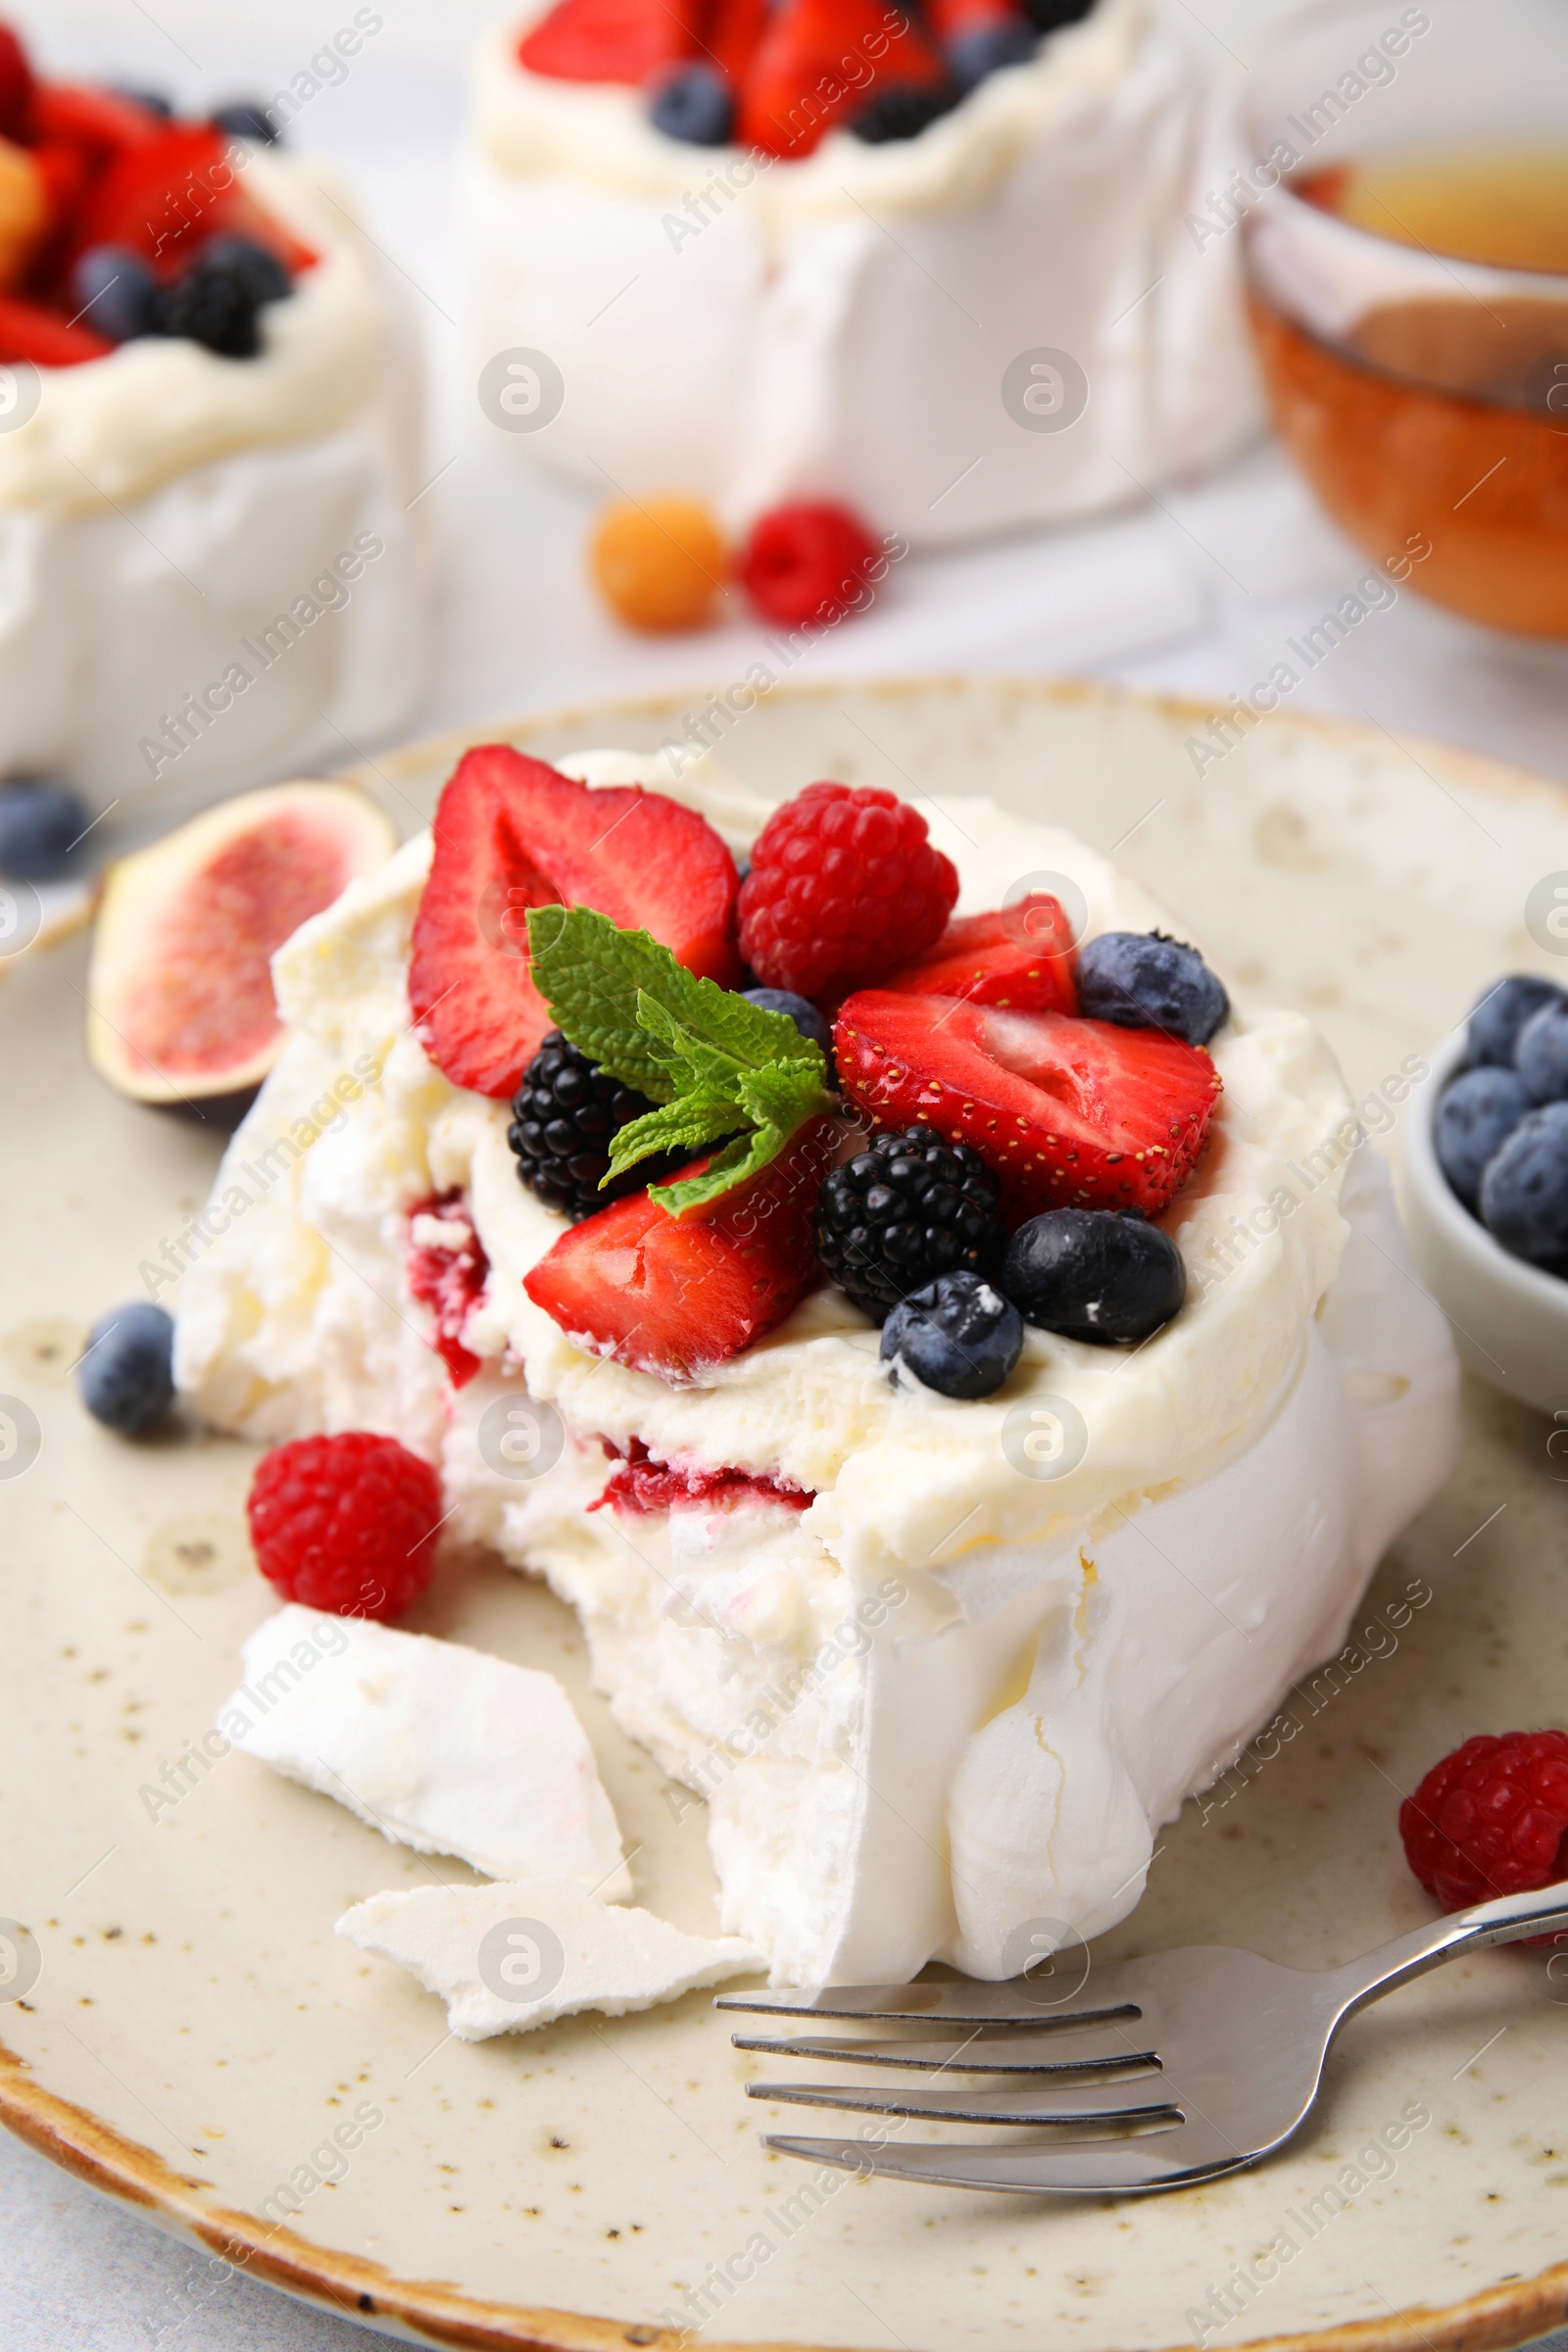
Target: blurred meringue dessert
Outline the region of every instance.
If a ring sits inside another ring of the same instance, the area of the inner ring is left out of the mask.
[[[14,30],[0,23],[0,775],[61,778],[94,807],[175,808],[384,734],[407,717],[421,681],[426,591],[418,476],[419,360],[339,189],[323,170],[279,150],[275,116],[244,104],[200,121],[178,118],[162,97],[46,80]],[[375,12],[362,9],[339,37],[361,48]]]
[[[482,405],[525,451],[603,491],[680,491],[704,499],[732,530],[794,499],[838,502],[918,548],[1089,512],[1138,496],[1140,486],[1212,466],[1259,423],[1233,248],[1204,252],[1183,225],[1186,183],[1206,126],[1205,64],[1151,0],[559,0],[512,14],[483,39],[475,59],[465,204],[469,318]]]

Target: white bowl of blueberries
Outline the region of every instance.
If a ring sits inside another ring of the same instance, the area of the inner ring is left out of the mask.
[[[1416,1268],[1450,1321],[1460,1352],[1470,1366],[1499,1390],[1545,1412],[1568,1417],[1568,991],[1535,974],[1503,977],[1480,998],[1466,1024],[1434,1054],[1431,1074],[1413,1094],[1405,1151],[1405,1214]]]

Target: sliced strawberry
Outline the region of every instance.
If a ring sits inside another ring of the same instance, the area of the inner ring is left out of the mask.
[[[908,995],[936,995],[1023,1011],[1055,1011],[1072,1015],[1078,1008],[1073,970],[1073,940],[1067,916],[1056,898],[1040,892],[1001,910],[953,919],[926,956],[892,972],[879,984],[888,991]]]
[[[771,15],[770,0],[717,0],[703,40],[707,57],[737,88],[749,73]]]
[[[853,115],[872,88],[898,84],[925,87],[946,83],[949,71],[940,53],[902,9],[881,0],[786,0],[774,13],[743,86],[737,136],[741,142],[773,156],[800,159],[809,154],[828,131]]]
[[[124,149],[151,145],[168,134],[169,121],[136,101],[106,90],[70,84],[44,83],[35,88],[29,133],[32,140],[61,142],[81,151],[96,166]]]
[[[730,987],[742,976],[734,941],[735,863],[722,840],[700,815],[638,786],[593,790],[502,744],[468,752],[443,792],[435,819],[436,854],[416,920],[409,987],[414,1019],[425,1048],[453,1083],[496,1098],[510,1098],[553,1022],[527,969],[526,911],[531,906],[558,904],[592,906],[622,928],[645,928],[691,970]]]
[[[1030,22],[1025,11],[1015,0],[926,0],[925,15],[932,33],[941,43],[948,44],[969,33],[1001,25],[1024,24]]]
[[[110,354],[116,346],[88,328],[73,324],[37,304],[0,295],[0,365],[28,361],[40,367],[73,367]]]
[[[1221,1081],[1207,1054],[1153,1030],[1125,1028],[1052,1012],[1020,1012],[932,996],[904,996],[877,990],[858,992],[844,1004],[834,1033],[839,1075],[848,1094],[882,1126],[925,1122],[948,1141],[969,1143],[1002,1179],[1004,1210],[1021,1219],[1054,1206],[1133,1207],[1154,1218],[1188,1179],[1205,1135]]]
[[[696,1381],[773,1330],[824,1277],[812,1244],[811,1215],[820,1181],[832,1161],[838,1128],[831,1118],[810,1120],[770,1168],[709,1206],[674,1219],[645,1192],[629,1197],[567,1230],[522,1280],[526,1294],[581,1348],[677,1385]]]
[[[699,55],[697,0],[559,0],[559,4],[524,35],[517,48],[518,61],[526,71],[543,76],[586,83],[624,83],[639,86],[653,75]]]

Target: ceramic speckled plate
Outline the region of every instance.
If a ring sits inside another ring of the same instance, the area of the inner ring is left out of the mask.
[[[64,1375],[94,1314],[137,1291],[137,1267],[201,1200],[220,1139],[114,1098],[83,1070],[80,1044],[83,937],[15,960],[0,990],[8,1242],[0,1385],[37,1417],[42,1450],[1,1489],[0,1909],[36,1938],[37,1982],[0,2012],[0,2117],[62,2164],[259,2277],[424,2343],[575,2348],[653,2344],[697,2288],[709,2345],[1149,2348],[1192,2342],[1206,2305],[1210,2345],[1279,2338],[1406,2349],[1522,2343],[1568,2311],[1568,1994],[1538,1954],[1494,1953],[1435,1975],[1356,2021],[1339,2045],[1318,2118],[1281,2161],[1196,2192],[1139,2203],[1038,2204],[813,2175],[760,2150],[742,2059],[705,1994],[638,2019],[587,2018],[471,2048],[446,2039],[440,2004],[331,1935],[345,1905],[381,1887],[421,1884],[427,1866],[243,1757],[180,1765],[233,1681],[238,1644],[268,1607],[242,1533],[248,1449],[189,1432],[127,1447],[84,1419]],[[908,792],[977,789],[1074,828],[1153,884],[1240,984],[1319,1017],[1363,1095],[1440,1035],[1499,968],[1543,963],[1522,923],[1530,885],[1568,866],[1568,808],[1548,785],[1479,760],[1356,729],[1279,718],[1198,779],[1185,746],[1200,713],[1082,688],[941,682],[779,692],[730,731],[728,764],[777,795],[825,772]],[[1565,1720],[1568,1587],[1547,1425],[1474,1388],[1463,1467],[1380,1572],[1352,1659],[1293,1700],[1295,1731],[1262,1746],[1166,1834],[1143,1906],[1104,1945],[1107,1955],[1223,1936],[1309,1966],[1339,1960],[1429,1915],[1396,1847],[1396,1794],[1462,1733]],[[714,1924],[700,1808],[671,1806],[654,1764],[616,1734],[587,1684],[573,1621],[543,1593],[476,1557],[451,1562],[414,1623],[559,1671],[582,1707],[630,1843],[642,1900],[694,1930]],[[508,731],[542,754],[603,742],[651,749],[685,720],[679,704],[647,702],[564,712]],[[389,759],[364,780],[412,825],[461,748],[456,739]],[[1416,2116],[1398,2153],[1356,2161],[1376,2133]],[[1249,2287],[1225,2282],[1282,2234]],[[327,2135],[360,2111],[346,2159]]]

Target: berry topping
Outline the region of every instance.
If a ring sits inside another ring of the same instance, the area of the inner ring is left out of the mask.
[[[998,1182],[976,1153],[963,1146],[948,1146],[925,1125],[874,1136],[867,1149],[826,1176],[818,1198],[815,1222],[816,1252],[828,1272],[853,1302],[878,1322],[909,1295],[949,1272],[990,1273],[1007,1245],[1007,1230],[998,1213]]]
[[[278,144],[282,136],[281,128],[263,104],[257,101],[235,100],[216,109],[211,118],[213,125],[230,137],[245,139],[267,145]]]
[[[519,1180],[550,1208],[577,1223],[665,1172],[645,1164],[611,1181],[610,1140],[625,1126],[655,1109],[652,1102],[602,1070],[554,1029],[528,1065],[514,1102],[508,1141],[517,1160]]]
[[[260,311],[264,305],[283,298],[290,292],[290,276],[275,255],[256,241],[238,236],[213,237],[184,274],[163,290],[159,308],[162,330],[171,336],[186,337],[220,356],[237,359],[253,358],[261,349]]]
[[[11,139],[27,128],[32,111],[35,86],[32,71],[24,48],[17,33],[8,24],[0,24],[0,135]]]
[[[164,1419],[173,1401],[172,1352],[175,1325],[166,1309],[141,1300],[120,1307],[93,1325],[88,1348],[77,1369],[78,1393],[87,1411],[106,1426],[124,1436],[142,1436]]]
[[[825,1017],[808,999],[786,990],[759,987],[744,992],[746,1001],[763,1010],[779,1013],[790,1020],[802,1035],[819,1046],[825,1056],[831,1053],[831,1033]]]
[[[703,39],[709,57],[732,87],[738,88],[750,71],[772,12],[773,0],[716,0]]]
[[[1568,1276],[1568,1102],[1552,1102],[1527,1113],[1486,1166],[1480,1185],[1479,1200],[1481,1219],[1502,1248],[1520,1257]]]
[[[0,784],[0,870],[18,879],[33,882],[55,880],[69,871],[72,852],[90,826],[91,818],[82,798],[64,784],[46,778],[19,778]]]
[[[1197,952],[1157,931],[1146,934],[1110,931],[1089,942],[1079,951],[1077,980],[1080,1010],[1087,1016],[1131,1028],[1155,1027],[1192,1045],[1204,1046],[1230,1012],[1225,988]]]
[[[1568,1097],[1568,999],[1544,1005],[1527,1020],[1516,1038],[1514,1055],[1515,1067],[1538,1102],[1556,1102]]]
[[[1026,21],[1001,19],[977,25],[954,38],[948,45],[947,53],[954,77],[960,91],[967,93],[996,72],[1031,62],[1038,48],[1039,34]]]
[[[150,265],[124,247],[93,246],[77,257],[70,277],[71,296],[82,319],[98,333],[117,344],[161,331],[160,284]]]
[[[579,1347],[676,1385],[698,1380],[771,1332],[821,1279],[811,1247],[810,1205],[833,1149],[834,1124],[823,1115],[800,1130],[786,1151],[758,1176],[707,1204],[673,1217],[645,1192],[623,1200],[569,1229],[522,1280],[525,1293]]]
[[[480,1368],[480,1359],[464,1345],[463,1334],[470,1311],[484,1294],[489,1272],[489,1259],[473,1229],[466,1200],[460,1190],[429,1197],[410,1211],[410,1248],[405,1269],[411,1298],[430,1309],[435,1322],[434,1345],[447,1369],[454,1389],[463,1389]]]
[[[893,1368],[895,1380],[907,1371],[923,1386],[951,1398],[971,1400],[991,1396],[1006,1382],[1017,1362],[1024,1340],[1023,1322],[1016,1308],[974,1272],[958,1271],[942,1275],[892,1310],[882,1331],[881,1355]]]
[[[760,1504],[773,1504],[800,1512],[816,1500],[814,1493],[786,1481],[727,1466],[716,1469],[689,1462],[673,1466],[652,1456],[644,1439],[633,1436],[622,1459],[617,1448],[606,1439],[606,1450],[617,1464],[600,1496],[586,1508],[591,1512],[609,1506],[625,1515],[641,1515],[685,1507],[726,1512]]]
[[[444,790],[435,817],[435,856],[414,927],[409,1002],[426,1049],[451,1082],[496,1098],[511,1098],[555,1020],[530,976],[527,909],[559,905],[595,906],[621,927],[646,929],[688,968],[727,986],[740,977],[732,937],[736,878],[733,859],[718,834],[700,816],[663,796],[625,786],[596,791],[503,744],[468,752]]]
[[[749,598],[765,618],[793,628],[814,620],[825,624],[839,621],[863,598],[875,565],[884,561],[883,551],[855,513],[835,504],[794,504],[775,509],[756,522],[738,564],[739,575]]]
[[[723,537],[705,506],[686,497],[668,496],[613,502],[605,509],[596,526],[590,553],[591,573],[604,599],[626,625],[648,633],[677,632],[701,627],[711,619],[715,601],[728,574],[729,561]]]
[[[1526,1113],[1536,1105],[1530,1090],[1516,1070],[1488,1066],[1465,1071],[1446,1088],[1438,1105],[1434,1126],[1434,1143],[1437,1156],[1449,1186],[1466,1206],[1476,1209],[1483,1172]]]
[[[947,83],[947,70],[940,53],[905,11],[882,0],[784,0],[774,11],[745,81],[738,131],[741,142],[773,157],[803,159],[852,112],[865,79],[850,79],[844,66],[853,57],[875,58],[877,80],[923,88]]]
[[[840,1083],[850,1098],[879,1124],[925,1122],[951,1143],[968,1143],[1002,1180],[1004,1208],[1017,1219],[1056,1206],[1131,1207],[1154,1218],[1185,1182],[1202,1146],[1221,1081],[1206,1054],[1154,1030],[1132,1030],[1053,1013],[1021,1013],[946,999],[867,990],[845,1002],[834,1029]]]
[[[1012,1236],[996,1280],[1032,1325],[1095,1345],[1136,1344],[1145,1340],[1179,1313],[1186,1295],[1186,1268],[1178,1249],[1159,1228],[1125,1213],[1060,1207],[1029,1220]]]
[[[761,983],[812,997],[876,976],[903,960],[919,956],[939,938],[957,895],[958,879],[953,862],[929,844],[926,820],[888,791],[824,782],[809,787],[771,815],[753,847],[751,871],[741,889],[739,901],[741,951]]]
[[[1024,1011],[1078,1012],[1079,1004],[1073,974],[1073,938],[1067,915],[1054,896],[1037,892],[1003,909],[953,920],[925,957],[888,973],[882,985],[901,994],[939,995]]]
[[[1549,1730],[1471,1739],[1430,1770],[1399,1811],[1399,1829],[1410,1868],[1424,1888],[1448,1912],[1502,1895],[1530,1892],[1568,1875],[1568,1735]]]
[[[1049,33],[1079,22],[1089,14],[1096,0],[1019,0],[1031,23],[1043,33]]]
[[[1565,1002],[1563,991],[1548,980],[1530,975],[1514,975],[1495,983],[1479,1001],[1470,1015],[1467,1032],[1467,1060],[1471,1066],[1512,1065],[1519,1033],[1532,1016],[1544,1006]]]
[[[711,66],[700,63],[681,67],[659,85],[652,100],[649,116],[655,127],[678,141],[712,148],[726,144],[732,136],[736,112],[734,95],[726,77]]]
[[[661,72],[697,54],[695,0],[560,0],[523,37],[517,48],[518,61],[526,71],[544,76],[573,81],[624,83],[639,86]]]
[[[173,118],[175,110],[172,100],[162,90],[125,83],[116,83],[114,87],[115,94],[127,100],[136,106],[167,121]]]
[[[426,1588],[432,1575],[434,1539],[442,1516],[441,1489],[435,1470],[391,1437],[358,1432],[303,1439],[279,1446],[263,1457],[252,1482],[246,1510],[259,1568],[286,1599],[322,1611],[388,1622],[402,1615]]]
[[[952,111],[961,93],[955,81],[919,85],[892,83],[876,91],[850,117],[847,126],[856,138],[866,144],[884,144],[915,138],[933,122]]]

